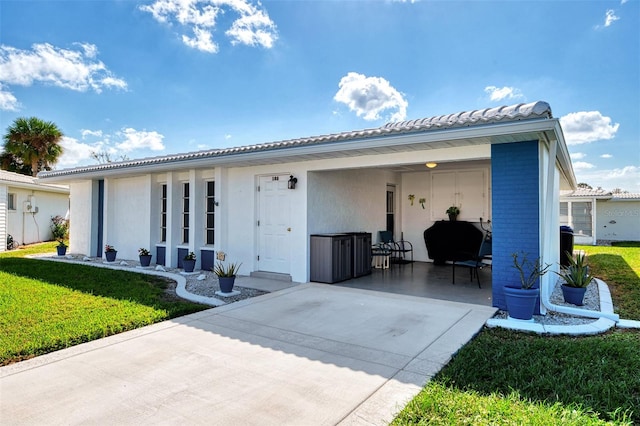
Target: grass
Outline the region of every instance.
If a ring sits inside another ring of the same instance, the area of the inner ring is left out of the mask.
[[[0,254],[0,365],[5,365],[74,345],[201,310],[209,307],[178,299],[166,290],[172,283],[166,278],[87,266],[23,258],[29,254],[55,251],[55,243],[47,243]]]
[[[477,337],[459,351],[449,364],[435,376],[395,419],[393,424],[499,425],[540,424],[586,425],[607,424],[640,424],[640,330],[614,330],[602,335],[580,337],[542,336],[499,329],[484,329]],[[621,246],[577,246],[588,253],[588,261],[594,274],[609,284],[614,303],[623,318],[640,320],[640,244],[626,244]]]

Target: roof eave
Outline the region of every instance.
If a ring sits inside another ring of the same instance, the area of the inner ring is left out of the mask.
[[[438,144],[461,140],[469,140],[476,144],[499,143],[510,143],[498,141],[498,137],[503,136],[524,135],[511,142],[529,139],[535,137],[539,138],[542,133],[553,132],[556,139],[564,141],[557,119],[538,118],[500,123],[492,123],[480,125],[471,125],[463,127],[390,134],[357,138],[346,140],[335,140],[305,145],[288,146],[227,153],[196,158],[182,158],[182,154],[151,159],[146,163],[132,165],[128,162],[114,163],[57,171],[43,172],[37,176],[51,182],[67,182],[73,180],[98,178],[126,174],[137,174],[175,170],[178,163],[181,168],[196,168],[203,165],[210,166],[248,166],[255,162],[263,163],[267,160],[294,161],[298,157],[320,154],[342,156],[350,151],[377,149],[392,146],[396,149],[403,146],[422,144],[431,148],[438,148]],[[567,176],[573,177],[573,172],[565,145],[561,143],[561,164]]]

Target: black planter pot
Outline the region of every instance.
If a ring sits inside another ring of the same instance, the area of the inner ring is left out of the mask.
[[[143,267],[147,267],[150,266],[152,255],[140,255],[139,257],[141,266]]]
[[[580,288],[573,287],[567,286],[563,284],[561,287],[563,295],[565,302],[573,304],[579,306],[583,306],[584,302],[584,298],[586,290],[586,287]]]
[[[114,262],[116,258],[117,252],[118,251],[108,251],[106,252],[105,253],[105,257],[108,263],[109,262]]]
[[[233,289],[235,281],[236,276],[232,276],[230,277],[219,277],[218,279],[219,281],[220,291],[224,293],[229,293],[233,291]]]
[[[196,260],[185,260],[187,259],[183,260],[183,268],[185,272],[189,272],[189,273],[194,271]]]
[[[448,214],[449,219],[452,223],[453,222],[457,221],[457,215],[453,214]]]
[[[539,289],[527,289],[508,287],[503,287],[508,313],[511,318],[523,320],[530,320],[532,319],[539,293]]]
[[[64,256],[66,253],[67,247],[65,246],[57,246],[57,255],[60,256]]]

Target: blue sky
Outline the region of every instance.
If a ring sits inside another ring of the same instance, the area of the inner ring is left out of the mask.
[[[16,118],[34,116],[56,123],[63,131],[65,152],[57,168],[94,164],[90,152],[108,152],[112,158],[138,158],[221,147],[238,146],[380,126],[391,120],[413,119],[538,100],[549,102],[556,117],[561,119],[578,181],[609,190],[617,188],[640,194],[640,4],[639,0],[593,1],[294,1],[266,1],[259,3],[237,0],[61,1],[1,0],[0,5],[0,125],[3,134]]]

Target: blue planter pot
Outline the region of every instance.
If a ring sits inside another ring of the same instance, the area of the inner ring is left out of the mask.
[[[233,277],[219,277],[218,279],[219,281],[220,291],[224,293],[229,293],[233,291],[233,289],[235,281],[236,276],[231,276]]]
[[[583,288],[570,287],[563,284],[561,287],[563,295],[565,302],[573,304],[579,306],[583,306],[584,302],[584,298],[587,287]]]
[[[118,251],[108,251],[110,252],[105,252],[105,257],[108,263],[109,262],[114,262],[116,258],[117,252]]]
[[[189,273],[194,271],[196,261],[194,260],[183,260],[183,268],[185,272],[189,272]]]
[[[523,320],[531,320],[533,317],[539,293],[539,289],[526,289],[507,287],[503,288],[508,312],[510,317],[513,318]]]
[[[140,255],[139,257],[141,266],[143,267],[147,267],[150,266],[152,255]]]
[[[60,256],[64,256],[66,253],[67,247],[65,246],[57,246],[57,255]]]

